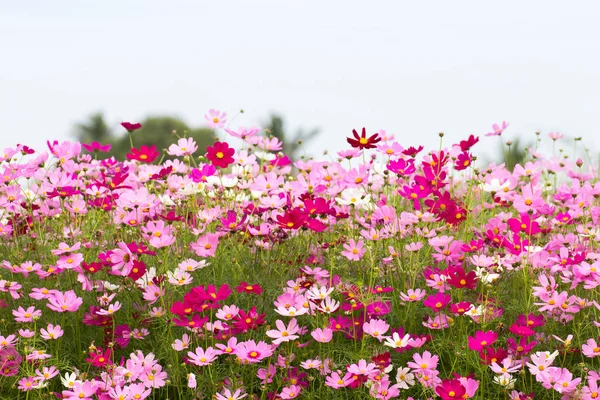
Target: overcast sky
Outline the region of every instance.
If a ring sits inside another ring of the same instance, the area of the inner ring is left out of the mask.
[[[40,149],[47,139],[72,139],[72,125],[99,110],[116,129],[121,121],[138,121],[150,114],[177,114],[193,126],[200,125],[207,110],[214,107],[232,115],[242,108],[246,111],[230,127],[258,125],[272,112],[282,113],[290,129],[320,127],[323,133],[308,149],[313,155],[324,149],[339,150],[347,146],[344,139],[353,128],[384,129],[395,134],[400,144],[438,146],[438,132],[444,131],[450,142],[490,131],[491,124],[507,120],[511,124],[505,136],[533,138],[536,130],[582,137],[592,149],[600,149],[600,23],[600,3],[593,1],[348,1],[237,0],[233,1],[32,0],[0,2],[0,148],[21,143]],[[497,138],[482,138],[484,147],[498,146]]]

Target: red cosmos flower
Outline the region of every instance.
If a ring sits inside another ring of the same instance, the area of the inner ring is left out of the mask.
[[[236,290],[240,293],[244,292],[245,293],[253,293],[259,295],[263,292],[263,291],[262,287],[258,284],[251,285],[243,281],[236,287]]]
[[[442,381],[441,385],[438,385],[435,389],[436,394],[438,394],[443,400],[462,399],[466,393],[466,389],[457,378],[450,380],[446,380]]]
[[[126,122],[122,122],[121,125],[122,126],[130,133],[141,128],[143,124],[139,123],[134,123]]]
[[[86,150],[89,152],[108,152],[111,150],[112,146],[111,144],[103,145],[102,145],[98,142],[93,142],[86,144],[82,143],[81,146]]]
[[[381,138],[376,133],[368,138],[366,136],[366,128],[362,127],[362,133],[360,136],[354,128],[352,132],[354,136],[354,139],[349,137],[347,141],[352,147],[361,149],[371,149],[376,148],[375,143],[381,142]]]
[[[423,146],[419,146],[418,149],[412,146],[407,149],[406,149],[401,153],[403,154],[414,158],[417,154],[423,150]]]
[[[449,267],[447,270],[447,276],[446,283],[456,288],[460,288],[473,289],[476,287],[478,279],[475,272],[473,271],[466,272],[463,267],[459,266],[455,267]]]
[[[112,351],[109,347],[104,351],[98,347],[95,351],[91,351],[88,358],[86,358],[86,362],[90,363],[92,366],[99,367],[104,367],[108,365],[112,364],[111,357]]]
[[[474,145],[479,142],[479,137],[475,137],[474,135],[470,135],[468,139],[460,142],[459,145],[462,151],[467,151]]]
[[[135,148],[131,148],[130,153],[126,154],[127,159],[132,160],[136,160],[142,162],[148,163],[152,163],[161,153],[157,150],[155,145],[150,146],[142,145],[139,150]]]
[[[214,166],[222,168],[227,168],[230,164],[234,163],[233,155],[235,154],[235,150],[229,146],[226,142],[216,142],[211,146],[207,146],[207,152],[206,156],[211,162]]]
[[[500,348],[496,349],[490,346],[489,346],[479,352],[479,356],[483,364],[489,365],[495,362],[500,363],[508,356],[508,352],[504,348]]]
[[[170,309],[170,312],[174,314],[179,316],[190,315],[197,310],[195,310],[195,305],[186,303],[185,302],[175,301],[172,305]]]
[[[277,216],[277,222],[280,227],[284,229],[298,229],[304,225],[307,219],[307,215],[306,211],[296,207],[291,212],[289,211],[282,215]]]
[[[450,306],[450,312],[457,315],[462,315],[466,312],[470,310],[473,306],[470,302],[458,302],[460,303],[452,304]]]
[[[211,285],[207,285],[205,290],[203,286],[197,286],[192,289],[199,300],[206,302],[217,302],[228,298],[232,291],[227,284],[222,284],[217,291],[215,286]]]
[[[94,274],[101,270],[103,268],[103,264],[98,262],[92,262],[89,264],[84,261],[82,264],[82,268],[92,274]]]
[[[234,319],[233,325],[238,331],[245,332],[251,329],[256,330],[257,328],[265,323],[265,314],[258,314],[254,305],[248,312],[240,310],[238,314]]]
[[[171,174],[173,170],[173,168],[174,167],[170,166],[166,168],[162,168],[157,174],[153,174],[150,178],[152,180],[156,180],[161,179]]]

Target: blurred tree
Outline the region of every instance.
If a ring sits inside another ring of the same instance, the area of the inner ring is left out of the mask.
[[[113,138],[113,134],[104,119],[102,112],[98,112],[89,116],[86,122],[76,124],[75,129],[75,134],[78,141],[85,143],[93,142],[108,143]]]
[[[293,161],[297,160],[297,154],[304,144],[315,138],[321,131],[317,128],[313,128],[312,130],[306,131],[302,128],[298,129],[293,137],[288,137],[285,130],[283,118],[276,114],[272,114],[269,122],[265,126],[268,133],[283,142],[283,153],[289,157]]]

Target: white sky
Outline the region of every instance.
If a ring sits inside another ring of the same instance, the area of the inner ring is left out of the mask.
[[[488,132],[492,124],[506,119],[511,125],[504,135],[532,138],[535,131],[559,131],[571,136],[582,136],[590,148],[600,149],[598,116],[600,109],[600,3],[593,1],[566,2],[562,1],[336,1],[240,0],[230,1],[34,0],[28,1],[0,1],[0,149],[20,142],[40,149],[47,139],[70,139],[73,125],[99,109],[116,128],[121,121],[139,121],[149,114],[177,114],[193,126],[202,125],[204,112],[213,107],[234,114],[242,107],[245,111],[230,127],[260,124],[272,112],[282,113],[290,129],[320,127],[323,133],[307,150],[316,155],[325,148],[334,151],[347,147],[344,139],[353,128],[384,129],[395,134],[400,144],[437,147],[440,130],[453,141]],[[482,137],[483,147],[495,155],[499,139]]]

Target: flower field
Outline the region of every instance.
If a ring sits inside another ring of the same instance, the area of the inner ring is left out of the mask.
[[[600,184],[591,163],[570,158],[562,151],[544,151],[564,140],[560,134],[539,135],[524,164],[507,171],[504,164],[475,168],[477,149],[494,147],[508,124],[495,125],[485,137],[468,136],[458,143],[446,143],[440,133],[440,148],[406,147],[384,132],[353,131],[346,140],[347,149],[328,159],[293,161],[280,152],[282,143],[257,128],[227,128],[225,114],[211,109],[205,118],[221,139],[202,150],[191,139],[180,137],[167,149],[134,145],[140,124],[122,123],[132,142],[126,161],[103,157],[109,144],[48,141],[48,149],[36,151],[22,144],[0,153],[0,398],[23,399],[327,399],[598,399],[600,374],[600,228]]]

